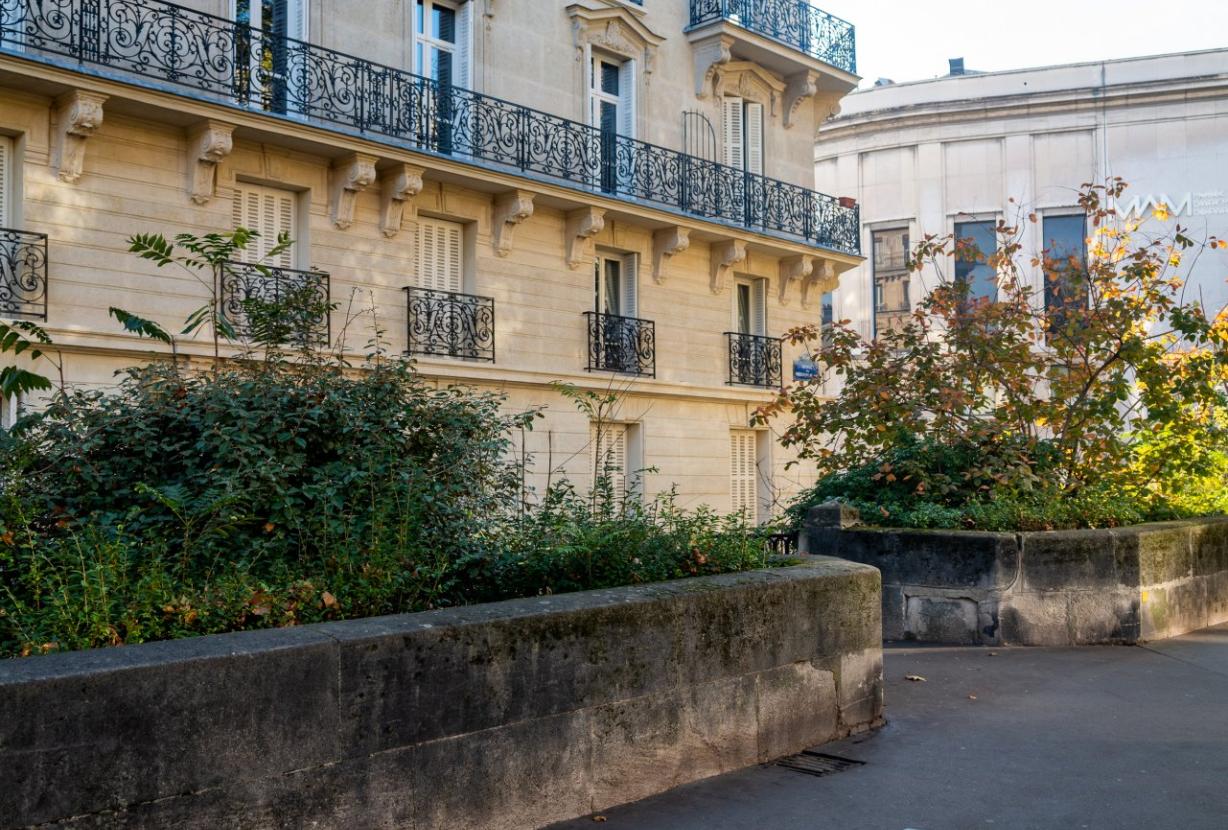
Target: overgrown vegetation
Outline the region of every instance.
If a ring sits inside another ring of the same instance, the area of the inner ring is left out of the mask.
[[[1114,206],[1127,186],[1117,179],[1104,186],[1085,185],[1079,200],[1090,227],[1087,258],[1048,251],[1031,257],[1022,249],[1022,225],[1039,221],[1033,214],[1016,226],[998,224],[996,252],[981,252],[967,240],[927,235],[914,250],[909,270],[936,281],[903,324],[867,341],[845,323],[823,332],[824,379],[788,389],[758,415],[763,419],[786,413],[792,420],[782,440],[820,468],[821,481],[791,511],[795,523],[811,504],[841,498],[859,507],[867,521],[893,526],[1027,530],[1102,526],[1222,512],[1228,507],[1228,444],[1224,414],[1228,409],[1228,312],[1185,298],[1182,269],[1200,250],[1228,248],[1228,241],[1214,238],[1198,244],[1180,228],[1163,238],[1143,237],[1139,223],[1119,216]],[[985,262],[997,276],[997,298],[974,298],[969,281],[951,277],[952,262]],[[821,333],[809,326],[791,333],[793,342],[817,344]],[[822,380],[835,379],[843,391],[833,400],[822,395]],[[1034,289],[1026,276],[1032,268],[1043,274],[1044,291]]]
[[[624,585],[766,565],[763,538],[736,518],[679,510],[668,493],[646,505],[613,489],[610,475],[599,475],[594,496],[563,479],[554,483],[537,507],[524,505],[523,467],[512,451],[512,433],[531,426],[538,413],[507,414],[500,397],[425,385],[404,362],[384,357],[377,326],[366,364],[357,372],[340,358],[341,348],[318,350],[303,332],[326,308],[311,294],[270,303],[253,296],[243,304],[254,333],[244,341],[218,309],[217,290],[225,265],[253,236],[244,230],[209,237],[133,238],[133,251],[164,266],[185,267],[211,286],[212,302],[190,318],[185,334],[212,328],[217,358],[194,370],[177,360],[157,360],[128,372],[114,392],[71,390],[26,369],[6,376],[23,390],[56,389],[47,407],[0,436],[0,657],[428,609],[511,597]],[[48,338],[35,325],[11,329],[5,351],[59,358]],[[179,347],[159,324],[116,309],[112,312],[127,330]],[[234,359],[220,359],[223,343],[238,349]]]

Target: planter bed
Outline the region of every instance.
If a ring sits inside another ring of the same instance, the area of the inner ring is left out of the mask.
[[[799,543],[803,552],[835,556],[879,568],[883,581],[882,614],[885,639],[940,643],[1041,646],[1134,643],[1167,638],[1228,621],[1228,518],[1222,517],[1111,529],[1018,533],[1001,533],[868,528],[857,524],[855,513],[839,505],[825,505],[811,509]]]
[[[92,827],[532,828],[651,795],[693,780],[770,760],[876,725],[882,716],[880,577],[871,567],[816,557],[794,567],[389,617],[149,644],[0,662],[0,827]]]

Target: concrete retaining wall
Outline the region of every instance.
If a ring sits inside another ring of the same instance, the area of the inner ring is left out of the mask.
[[[888,640],[973,644],[1062,645],[1129,643],[1162,639],[1228,621],[1228,518],[1153,524],[1117,529],[1028,533],[1000,533],[874,529],[858,526],[847,508],[829,505],[813,509],[800,542],[802,551],[840,557],[879,568],[883,577],[883,633]]]
[[[798,567],[391,617],[0,662],[0,827],[269,828],[531,828],[655,794],[675,785],[769,760],[869,727],[881,721],[882,677],[879,573],[864,566],[819,557]]]

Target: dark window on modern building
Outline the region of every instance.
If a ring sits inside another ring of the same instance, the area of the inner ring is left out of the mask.
[[[893,328],[898,328],[910,313],[908,257],[909,247],[909,232],[907,228],[899,228],[872,231],[873,256],[874,334]]]
[[[955,280],[969,284],[968,300],[986,298],[996,302],[998,288],[997,273],[988,260],[997,252],[996,221],[956,222],[955,227],[955,238],[962,246],[962,252],[955,257]]]
[[[1042,220],[1044,295],[1045,309],[1049,316],[1049,332],[1065,326],[1067,310],[1086,308],[1088,297],[1088,287],[1086,279],[1087,261],[1086,218],[1083,214],[1046,216]]]

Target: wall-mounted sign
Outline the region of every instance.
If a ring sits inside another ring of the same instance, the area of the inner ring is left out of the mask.
[[[1167,193],[1155,193],[1135,195],[1111,204],[1121,216],[1145,219],[1154,216],[1158,218],[1193,216],[1220,215],[1228,212],[1228,194],[1222,191],[1176,193],[1176,198]]]
[[[811,357],[803,356],[796,359],[793,363],[793,380],[796,382],[801,382],[817,380],[820,374],[818,365]]]

